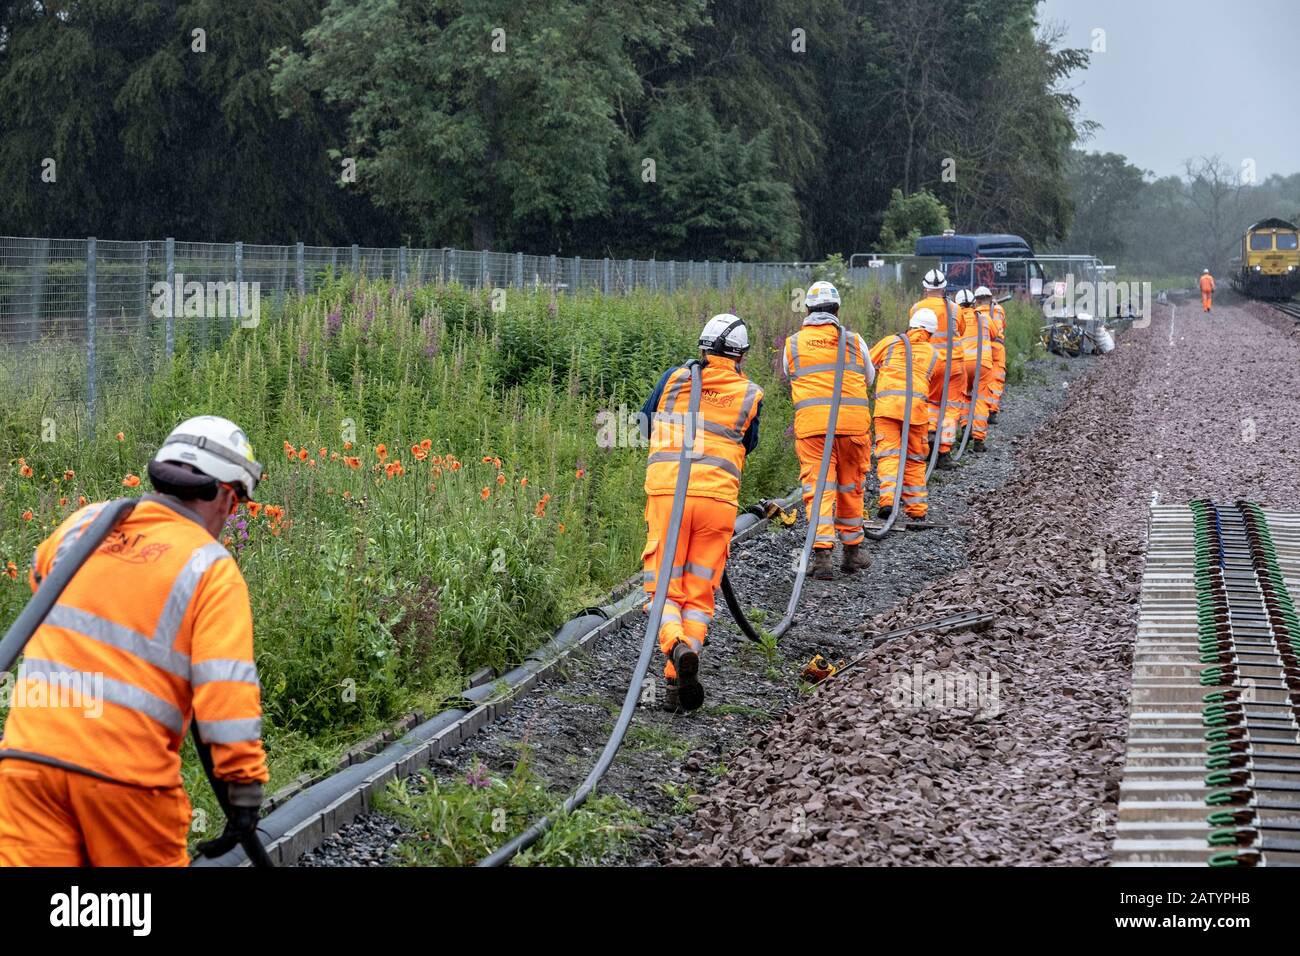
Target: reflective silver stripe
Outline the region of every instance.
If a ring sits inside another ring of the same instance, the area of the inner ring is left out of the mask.
[[[74,525],[65,533],[56,550],[50,569],[52,571],[59,561],[69,550],[82,529],[88,525],[96,517],[103,506],[103,503],[89,506]]]
[[[850,545],[860,543],[865,537],[865,533],[860,531],[849,533],[841,532],[841,540],[843,544]]]
[[[797,372],[799,367],[798,336],[797,333],[787,338],[787,345],[791,359],[790,368],[793,372]]]
[[[153,639],[168,647],[172,645],[176,638],[199,583],[208,570],[219,561],[230,558],[228,551],[219,543],[211,542],[195,550],[173,583],[154,632]]]
[[[857,483],[853,483],[849,484],[837,484],[836,490],[841,493],[850,493],[856,491],[858,487]]]
[[[234,682],[250,684],[261,687],[256,666],[253,662],[231,659],[212,659],[192,664],[192,686],[196,687],[213,682]]]
[[[743,428],[753,409],[761,390],[755,383],[750,382],[747,387],[746,393],[737,419],[734,427],[738,432]]]
[[[822,535],[818,534],[815,539],[816,542],[827,542],[833,544],[837,538],[834,534],[828,535]]]
[[[714,575],[714,569],[703,565],[691,562],[687,562],[685,566],[685,572],[697,577],[711,581]]]
[[[816,406],[830,406],[832,399],[831,397],[819,397],[802,400],[794,404],[794,408],[797,409]],[[868,406],[868,399],[861,398],[841,397],[841,405],[858,406]]]
[[[915,462],[928,462],[928,456],[924,455],[913,455],[909,454],[907,457],[907,460]]]
[[[208,744],[227,744],[261,740],[261,717],[251,718],[205,721],[196,721],[202,739]]]
[[[642,572],[642,580],[646,582],[653,582],[656,578],[656,572],[647,570]]]
[[[877,391],[877,398],[880,398],[893,396],[906,397],[908,393],[907,393],[906,389],[889,389],[885,390]],[[914,391],[913,393],[913,397],[922,397]]]
[[[670,599],[666,600],[663,612],[663,617],[679,620],[681,619],[681,609],[675,602]]]
[[[851,527],[849,528],[860,527],[863,525],[863,518],[846,518],[837,520],[836,524],[843,527]]]
[[[118,623],[83,610],[56,603],[45,620],[46,624],[68,630],[88,639],[122,650],[166,672],[185,679],[190,679],[190,660],[188,656],[172,649],[169,643],[161,643]]]
[[[672,567],[670,573],[670,579],[677,579],[683,576],[683,567],[679,565]]]
[[[926,486],[907,486],[905,485],[903,489],[904,493],[917,493],[924,494],[926,491]]]
[[[821,364],[806,366],[790,376],[792,379],[815,374],[833,373],[837,367],[835,363],[825,363]],[[854,362],[846,362],[845,367],[846,373],[853,372],[866,376],[868,366]]]
[[[97,673],[84,672],[53,661],[26,658],[20,668],[18,677],[44,681],[53,686],[75,686],[82,695],[99,698],[150,717],[176,734],[180,734],[184,726],[184,718],[180,710],[166,701],[134,685]]]
[[[684,619],[692,622],[710,624],[713,617],[705,612],[693,609],[685,610]]]
[[[704,419],[703,424],[704,430],[710,433],[722,436],[737,444],[743,443],[743,433],[735,429]]]
[[[692,463],[693,467],[704,465],[720,468],[738,479],[742,476],[740,471],[731,461],[715,456],[703,455],[701,456],[692,456]],[[672,451],[662,451],[651,454],[648,458],[648,464],[675,462],[680,458],[680,452]]]
[[[900,453],[900,449],[895,449],[891,451],[878,451],[875,456],[878,458],[897,457]]]
[[[885,353],[882,365],[888,366],[892,358],[893,353],[897,343],[892,341]]]
[[[684,382],[690,379],[689,371],[678,367],[670,377],[663,401],[662,409],[667,410],[674,408],[676,400],[683,386]],[[681,374],[686,371],[685,375]]]

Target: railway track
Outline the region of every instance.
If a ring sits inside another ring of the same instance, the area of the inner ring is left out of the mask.
[[[1132,687],[1131,715],[1113,856],[1116,865],[1300,866],[1300,626],[1291,592],[1300,589],[1300,514],[1266,510],[1246,501],[1224,506],[1201,500],[1182,506],[1158,506],[1152,510]]]
[[[1271,303],[1276,310],[1300,322],[1300,302],[1293,302]]]

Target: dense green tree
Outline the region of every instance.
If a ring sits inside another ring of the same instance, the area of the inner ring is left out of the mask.
[[[926,190],[921,190],[906,197],[900,189],[893,189],[889,205],[884,213],[879,242],[874,250],[882,253],[909,254],[913,251],[917,239],[925,235],[937,235],[952,227],[947,209],[933,194]]]
[[[7,41],[0,67],[0,211],[9,227],[30,233],[135,238],[169,234],[188,239],[318,242],[349,233],[361,239],[397,238],[360,195],[339,189],[340,168],[328,157],[328,118],[315,112],[282,119],[270,92],[268,58],[273,47],[293,41],[318,18],[319,0],[253,0],[235,5],[212,0],[169,3],[152,0],[77,0],[64,3],[11,3],[0,9]],[[54,182],[41,180],[45,158],[54,160]]]

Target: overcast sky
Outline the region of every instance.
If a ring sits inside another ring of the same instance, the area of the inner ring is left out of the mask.
[[[1062,42],[1071,47],[1093,48],[1094,29],[1104,30],[1105,52],[1094,53],[1088,70],[1070,82],[1082,103],[1082,115],[1103,125],[1084,149],[1122,153],[1136,165],[1162,175],[1181,173],[1185,158],[1218,153],[1235,168],[1245,159],[1254,159],[1259,181],[1274,173],[1288,174],[1300,171],[1300,89],[1297,85],[1296,49],[1300,42],[1300,3],[1295,0],[1041,0],[1039,23],[1057,23],[1068,28]]]

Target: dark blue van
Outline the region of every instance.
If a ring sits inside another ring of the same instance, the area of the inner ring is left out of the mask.
[[[1033,278],[1043,279],[1044,275],[1031,246],[1020,236],[1001,234],[921,236],[915,243],[915,257],[938,258],[946,274],[950,291],[984,285],[997,292],[1029,292]]]

